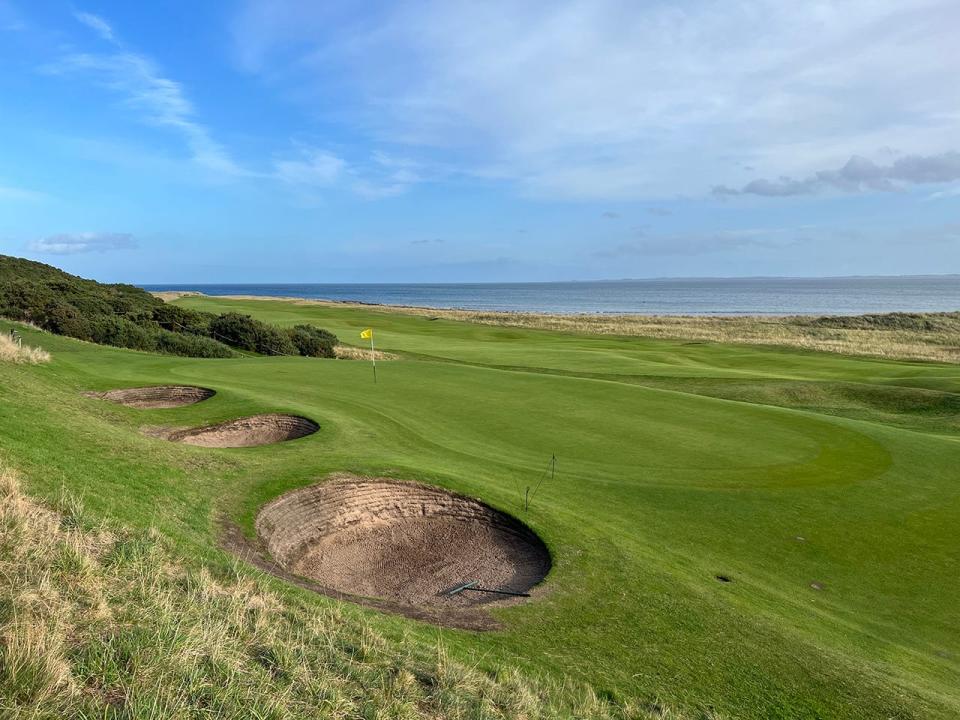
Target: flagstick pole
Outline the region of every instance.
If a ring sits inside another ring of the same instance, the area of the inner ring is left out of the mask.
[[[377,383],[376,360],[375,356],[374,341],[373,334],[371,333],[370,341],[371,343],[371,357],[373,368],[374,382]]]

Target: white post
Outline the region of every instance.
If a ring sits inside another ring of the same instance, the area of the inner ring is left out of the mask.
[[[371,344],[371,357],[373,368],[374,382],[377,383],[376,361],[375,354],[374,342],[373,333],[371,332],[370,342]]]

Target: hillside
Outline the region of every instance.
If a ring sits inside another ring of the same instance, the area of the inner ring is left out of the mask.
[[[247,315],[235,313],[211,314],[168,305],[142,289],[125,284],[104,284],[74,276],[48,265],[20,258],[0,255],[0,316],[31,323],[51,332],[95,343],[152,352],[195,357],[234,357],[237,351],[271,355],[301,355],[315,357],[333,357],[337,341],[335,336],[315,326],[305,325],[281,331]]]

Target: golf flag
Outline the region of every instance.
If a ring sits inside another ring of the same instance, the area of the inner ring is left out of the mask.
[[[371,358],[373,369],[374,382],[377,383],[376,363],[376,359],[374,345],[373,332],[373,328],[367,328],[362,330],[360,334],[361,339],[370,339],[370,344]]]

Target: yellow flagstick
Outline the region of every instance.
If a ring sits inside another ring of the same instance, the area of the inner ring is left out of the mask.
[[[373,328],[368,328],[363,330],[360,335],[361,339],[369,339],[371,348],[371,357],[373,369],[374,381],[376,385],[377,381],[376,363],[373,332]]]

